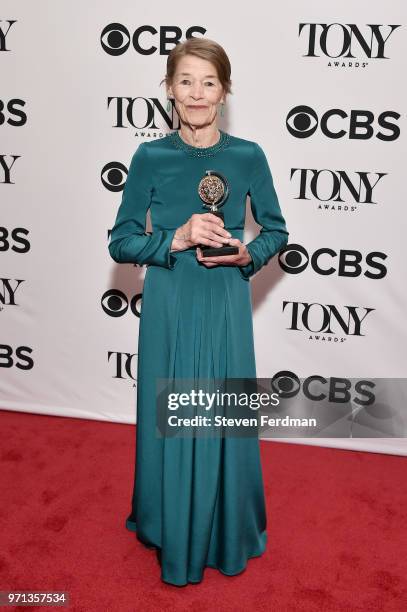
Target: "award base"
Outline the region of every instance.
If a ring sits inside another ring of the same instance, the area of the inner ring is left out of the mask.
[[[202,252],[202,257],[221,256],[233,255],[239,253],[239,248],[235,246],[224,245],[220,247],[211,247],[207,245],[199,245]],[[223,212],[219,211],[208,211],[210,212],[224,221],[224,217]]]

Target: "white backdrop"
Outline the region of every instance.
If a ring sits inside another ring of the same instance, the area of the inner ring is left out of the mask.
[[[3,0],[0,10],[1,111],[0,190],[0,409],[126,422],[135,422],[138,316],[140,310],[145,268],[111,261],[107,246],[130,160],[138,145],[178,127],[176,115],[168,127],[159,108],[166,105],[165,85],[159,86],[176,33],[181,41],[188,35],[205,36],[221,43],[231,59],[233,83],[221,127],[232,134],[258,142],[266,152],[290,235],[288,250],[251,279],[258,378],[286,370],[304,378],[313,375],[350,378],[405,378],[406,307],[405,261],[405,106],[406,9],[403,2],[306,2],[296,0],[284,5],[254,0],[248,9],[207,0],[204,11],[189,2],[157,2],[135,8],[134,2],[90,1],[81,5],[66,0],[19,3]],[[396,439],[291,439],[298,442],[407,455],[405,431]],[[346,319],[351,308],[362,320],[359,336],[352,325],[345,333],[333,318],[330,332],[315,332],[330,304]],[[246,243],[257,233],[248,205]],[[340,263],[356,255],[361,266],[341,269]],[[372,133],[355,125],[368,115]],[[339,183],[342,202],[328,195]],[[299,313],[297,329],[293,329],[294,303]],[[305,319],[306,304],[314,304]]]

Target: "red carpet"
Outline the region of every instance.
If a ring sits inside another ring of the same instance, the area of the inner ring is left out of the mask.
[[[263,557],[251,559],[244,573],[230,578],[208,567],[202,583],[181,588],[161,583],[155,552],[142,546],[123,526],[129,511],[132,485],[135,431],[133,426],[102,422],[1,411],[1,509],[0,590],[69,591],[71,611],[126,612],[138,610],[222,610],[313,611],[404,612],[407,608],[407,474],[405,457],[311,447],[305,445],[261,442],[262,460],[267,499],[269,547]],[[33,610],[39,607],[22,607],[8,609]]]

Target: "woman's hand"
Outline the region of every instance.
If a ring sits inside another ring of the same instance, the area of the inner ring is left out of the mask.
[[[233,265],[244,266],[248,264],[253,260],[245,244],[243,244],[238,238],[232,238],[228,240],[228,244],[232,246],[237,246],[240,252],[234,255],[230,255],[207,257],[203,257],[201,249],[197,247],[197,260],[209,268],[217,265]]]
[[[171,247],[171,251],[176,250],[184,250],[192,246],[199,245],[206,245],[212,247],[220,247],[224,244],[228,244],[230,239],[231,235],[228,231],[224,229],[224,225],[223,220],[211,213],[196,213],[191,216],[190,219],[175,232]]]

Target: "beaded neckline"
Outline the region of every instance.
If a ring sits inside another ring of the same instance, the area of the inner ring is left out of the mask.
[[[219,129],[220,137],[217,143],[208,147],[196,147],[185,142],[184,141],[179,134],[178,130],[173,131],[167,135],[170,142],[177,148],[185,152],[192,157],[207,157],[215,155],[218,152],[222,150],[230,144],[230,135],[222,130]]]

